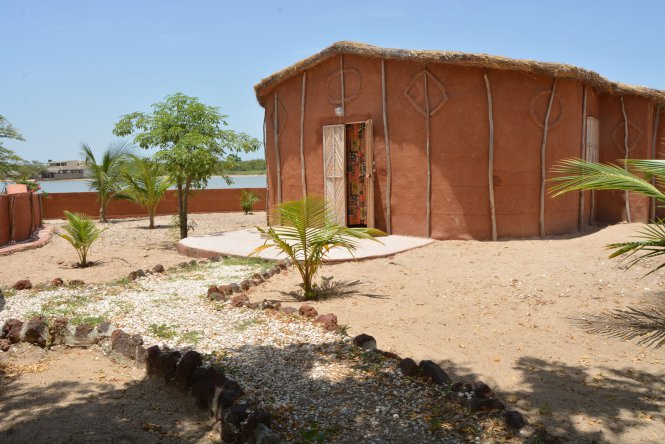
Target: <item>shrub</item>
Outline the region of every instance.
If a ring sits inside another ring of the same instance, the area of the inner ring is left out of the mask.
[[[252,191],[242,190],[240,200],[242,210],[244,211],[246,215],[252,213],[254,204],[260,200],[259,196],[251,192]]]
[[[86,215],[82,214],[65,211],[64,213],[67,218],[68,223],[62,227],[66,234],[57,234],[71,244],[76,250],[79,257],[79,261],[78,265],[83,268],[88,266],[87,256],[91,246],[99,237],[103,231],[98,228],[93,220]]]

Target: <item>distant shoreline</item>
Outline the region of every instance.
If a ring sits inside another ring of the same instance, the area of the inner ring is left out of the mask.
[[[89,179],[85,178],[69,178],[67,179],[35,179],[36,181],[41,182],[51,182],[72,181],[85,181]],[[229,174],[228,177],[257,177],[266,176],[266,173],[260,174],[253,173],[249,174],[233,173],[235,174]],[[212,175],[211,177],[224,177],[219,175]],[[6,180],[2,180],[1,182],[10,182],[12,181]]]

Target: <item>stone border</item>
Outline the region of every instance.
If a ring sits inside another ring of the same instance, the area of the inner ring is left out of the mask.
[[[104,322],[96,326],[89,324],[74,325],[67,318],[61,317],[49,321],[43,317],[36,317],[25,323],[17,319],[10,319],[5,322],[0,333],[0,350],[8,351],[12,344],[22,342],[37,345],[44,348],[59,345],[86,348],[95,344],[100,345],[107,356],[113,353],[132,360],[138,365],[145,365],[147,377],[163,377],[166,384],[173,384],[183,392],[190,393],[198,407],[209,411],[215,419],[214,431],[219,434],[222,442],[239,444],[246,443],[283,444],[285,440],[270,428],[271,416],[268,412],[258,409],[255,405],[240,399],[246,394],[239,384],[226,376],[221,368],[203,362],[203,355],[193,350],[173,350],[166,347],[162,350],[157,344],[145,349],[141,335],[131,335],[120,329],[114,329],[110,323]]]
[[[0,256],[5,256],[19,252],[42,247],[49,243],[55,231],[55,227],[51,226],[45,226],[32,234],[30,239],[12,244],[8,244],[4,246],[0,247]]]

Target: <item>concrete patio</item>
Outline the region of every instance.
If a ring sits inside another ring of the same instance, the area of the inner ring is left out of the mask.
[[[179,241],[177,245],[178,252],[191,257],[206,258],[222,255],[241,257],[248,257],[251,251],[264,243],[257,229],[252,229],[233,231],[201,236],[188,237]],[[433,243],[432,239],[393,235],[379,238],[380,242],[364,239],[359,241],[360,246],[355,250],[354,255],[343,249],[333,249],[325,261],[330,263],[369,259],[389,256]],[[286,257],[273,248],[261,251],[256,257],[272,260],[282,259]]]

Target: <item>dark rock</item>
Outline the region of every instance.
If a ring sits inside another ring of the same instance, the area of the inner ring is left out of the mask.
[[[265,310],[280,310],[281,306],[281,303],[277,301],[269,301],[265,299],[264,300],[261,304],[261,308]]]
[[[259,424],[261,423],[268,427],[270,426],[270,418],[269,414],[257,411],[252,407],[246,404],[239,404],[231,407],[223,411],[222,428],[222,438],[223,442],[234,443],[244,443],[249,442]]]
[[[163,375],[165,382],[169,383],[175,378],[177,370],[177,365],[181,357],[181,353],[179,351],[175,350],[172,351],[167,349],[161,352],[158,359],[159,359],[158,367],[159,367],[158,373]]]
[[[143,341],[140,335],[131,336],[122,330],[118,329],[111,333],[111,350],[112,350],[130,359],[137,360],[138,347],[142,345]],[[143,350],[144,354],[145,350]]]
[[[278,261],[276,265],[279,269],[284,270],[285,270],[288,268],[288,264],[285,261],[281,260],[279,261]]]
[[[494,398],[495,394],[488,385],[481,381],[478,381],[473,384],[472,388],[475,397],[484,399],[489,398]]]
[[[256,287],[257,286],[261,285],[262,282],[263,284],[263,280],[261,279],[252,279],[251,281],[252,285]]]
[[[33,287],[32,283],[28,280],[19,280],[11,287],[16,290],[21,290],[32,289]]]
[[[448,385],[453,382],[443,369],[431,360],[424,360],[420,362],[419,367],[420,374],[426,379],[437,385]]]
[[[369,335],[363,333],[357,336],[353,340],[353,344],[358,347],[364,350],[369,351],[375,351],[377,348],[377,344],[375,338]]]
[[[68,286],[73,287],[81,286],[85,285],[85,284],[83,280],[74,279],[76,280],[71,280],[68,282]]]
[[[188,390],[191,385],[191,378],[192,374],[196,368],[202,365],[202,356],[196,351],[191,350],[186,352],[178,362],[177,365],[175,375],[175,384],[182,390]]]
[[[8,339],[0,339],[0,351],[5,352],[9,350],[11,346],[11,341]]]
[[[418,366],[414,360],[410,358],[405,358],[400,361],[397,368],[401,371],[404,376],[414,377],[419,374],[419,370]]]
[[[237,283],[233,283],[228,285],[228,286],[231,290],[231,293],[239,293],[242,291],[240,287]]]
[[[128,275],[127,277],[128,281],[135,281],[139,276],[137,272],[138,271],[131,271]]]
[[[260,275],[263,280],[268,280],[271,276],[269,272],[267,271],[262,271]]]
[[[41,347],[45,347],[49,339],[48,334],[48,327],[46,321],[44,317],[39,316],[32,319],[28,321],[26,329],[22,339],[25,342],[32,343],[40,346]]]
[[[460,382],[462,381],[458,382],[457,382],[451,385],[451,391],[454,393],[456,393],[464,391],[464,382]]]
[[[160,359],[161,351],[159,345],[155,345],[150,347],[146,350],[146,358],[145,362],[146,366],[146,373],[149,375],[156,376],[160,375]]]
[[[224,285],[219,287],[219,291],[226,296],[231,295],[234,293],[234,290],[231,285]]]
[[[526,426],[528,424],[526,420],[523,415],[519,412],[514,410],[506,410],[502,412],[502,417],[504,422],[508,428],[514,431],[519,430]]]
[[[221,301],[223,301],[227,298],[220,292],[211,292],[213,293],[208,293],[208,296],[210,300]]]
[[[64,282],[62,278],[58,277],[51,281],[51,285],[57,287],[63,286],[64,284]]]
[[[244,291],[248,291],[253,285],[251,281],[249,280],[244,280],[239,284],[240,288]]]
[[[282,313],[289,315],[294,315],[299,314],[299,310],[293,307],[282,307],[281,310]]]
[[[113,331],[113,327],[109,322],[105,321],[99,324],[96,328],[98,338],[103,338],[110,337]]]
[[[136,357],[135,359],[137,366],[144,365],[147,353],[146,348],[142,345],[138,345],[136,351]]]
[[[163,273],[165,270],[164,266],[160,264],[156,264],[152,269],[152,272],[155,273]]]
[[[178,264],[178,267],[183,268],[185,268],[189,266],[189,263],[187,262],[182,262]]]
[[[23,322],[17,319],[10,319],[5,322],[2,328],[2,333],[1,337],[4,338],[9,339],[11,343],[16,343],[20,342],[21,338],[21,331],[23,326]]]
[[[313,321],[322,325],[325,330],[330,331],[336,331],[338,328],[338,321],[336,315],[331,313],[319,316]]]
[[[140,277],[146,277],[146,273],[143,269],[140,269],[136,270],[136,272],[139,278]]]
[[[215,285],[211,285],[208,289],[207,292],[208,298],[213,293],[220,293],[219,287]]]
[[[86,346],[94,344],[97,342],[97,338],[96,331],[93,325],[89,324],[81,324],[76,327],[74,335],[75,343],[80,346]]]
[[[205,409],[214,410],[214,401],[216,393],[219,391],[226,381],[226,379],[222,371],[212,366],[205,367],[201,366],[196,368],[191,375],[191,393],[196,403],[200,408]]]
[[[302,316],[312,319],[317,317],[318,313],[316,309],[310,305],[306,304],[303,304],[299,309],[299,314]]]
[[[270,270],[271,274],[273,275],[280,274],[281,272],[281,268],[277,266],[273,266]]]
[[[486,412],[498,410],[503,410],[506,408],[503,402],[497,398],[488,398],[486,399],[474,397],[469,401],[469,408],[472,413],[484,411]]]
[[[260,308],[260,306],[261,304],[257,302],[252,302],[254,303],[250,303],[246,304],[246,307],[250,309],[255,309]]]
[[[254,273],[251,278],[253,281],[257,281],[262,282],[263,280],[262,275],[259,273]]]
[[[211,256],[208,260],[211,262],[218,262],[220,261],[220,257],[216,256],[212,257]]]
[[[221,420],[223,415],[223,411],[233,405],[238,399],[244,395],[244,392],[239,384],[235,381],[230,379],[226,379],[216,392],[215,398],[213,404],[214,405],[213,412],[217,420]]]
[[[249,298],[245,295],[244,294],[240,294],[235,296],[231,298],[231,306],[236,308],[241,307],[249,303]]]
[[[68,319],[64,317],[59,317],[52,320],[48,326],[49,330],[49,341],[48,345],[57,345],[64,344],[68,335],[68,331],[67,329],[68,323]]]

